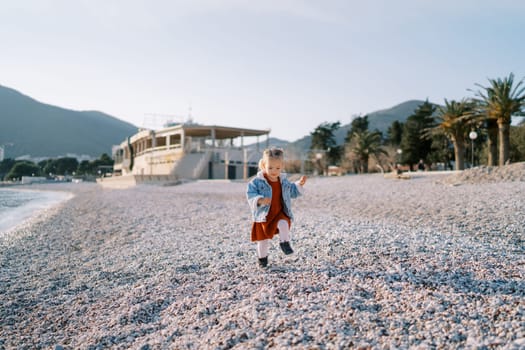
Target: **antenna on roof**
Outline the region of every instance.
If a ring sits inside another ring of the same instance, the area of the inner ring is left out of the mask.
[[[180,115],[171,114],[155,113],[145,113],[144,118],[143,127],[151,129],[159,129],[170,125],[182,123],[183,119]]]

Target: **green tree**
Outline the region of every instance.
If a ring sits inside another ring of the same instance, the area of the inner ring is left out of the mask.
[[[498,137],[498,126],[496,120],[484,117],[485,118],[484,122],[484,126],[486,131],[487,137],[487,165],[492,166],[496,165],[498,157],[498,147],[497,143]]]
[[[0,162],[0,181],[4,179],[9,172],[16,163],[16,162],[14,159],[10,158],[6,158]]]
[[[314,131],[310,133],[311,137],[311,143],[310,150],[316,166],[320,171],[324,171],[327,165],[327,161],[330,164],[338,164],[341,156],[341,147],[337,145],[337,142],[334,134],[340,127],[340,122],[329,123],[325,122],[319,125]],[[316,158],[317,153],[323,155],[321,159]],[[326,158],[326,160],[322,160]]]
[[[72,157],[64,157],[56,160],[56,173],[62,175],[70,175],[77,170],[79,164],[77,159]]]
[[[78,165],[77,170],[77,174],[86,175],[97,175],[99,167],[104,166],[113,166],[114,162],[112,158],[108,154],[104,153],[99,158],[92,161],[83,160]]]
[[[344,142],[345,144],[344,148],[348,149],[348,145],[352,144],[353,138],[354,133],[361,133],[367,131],[369,126],[368,116],[366,115],[364,116],[358,116],[354,118],[351,122],[350,128],[347,132]],[[360,172],[360,163],[359,159],[355,156],[348,156],[347,154],[346,158],[348,159],[350,166],[356,174]]]
[[[38,163],[41,170],[42,168],[42,173],[47,175],[51,174],[56,175],[70,175],[77,170],[79,164],[77,159],[72,157],[65,157],[61,158],[55,159],[50,159],[44,160]]]
[[[50,158],[50,159],[43,160],[38,163],[39,168],[40,167],[42,174],[44,174],[47,176],[56,175],[57,173],[57,169],[55,160]]]
[[[408,164],[412,170],[413,169],[413,165],[418,163],[420,159],[426,161],[428,156],[432,149],[432,140],[424,136],[425,130],[426,130],[434,126],[434,121],[433,114],[437,108],[427,100],[417,108],[411,116],[409,116],[404,124],[400,146],[403,152],[402,155],[402,162]]]
[[[101,164],[99,165],[113,165],[114,163],[113,159],[106,153],[104,153],[100,156],[99,160]]]
[[[37,164],[29,161],[21,161],[16,163],[9,172],[6,177],[8,180],[19,179],[23,176],[40,176],[40,169]]]
[[[486,118],[487,122],[489,145],[489,154],[488,165],[495,165],[495,156],[494,145],[496,144],[494,134],[494,124],[497,124],[499,145],[499,165],[503,165],[509,160],[510,138],[510,127],[513,116],[525,116],[525,86],[522,86],[524,79],[520,80],[517,84],[514,84],[514,74],[510,73],[509,77],[494,79],[489,79],[489,85],[485,87],[479,84],[475,84],[482,89],[476,92],[478,109],[477,114],[478,117]]]
[[[442,133],[453,143],[454,151],[455,166],[456,170],[463,170],[465,167],[465,149],[467,142],[467,135],[470,129],[469,128],[468,116],[470,116],[473,110],[473,102],[464,99],[458,102],[453,100],[449,101],[445,98],[445,105],[437,107],[437,113],[436,117],[437,125],[429,130],[427,135],[431,136],[436,133]]]
[[[367,130],[355,132],[352,136],[349,146],[351,154],[350,158],[354,157],[357,161],[358,168],[360,173],[368,173],[368,165],[370,156],[374,156],[377,160],[380,154],[389,155],[381,146],[381,132],[370,132]]]
[[[77,169],[77,173],[82,175],[86,175],[93,174],[96,172],[93,169],[93,163],[87,160],[82,160],[84,161],[81,161]]]
[[[363,132],[368,130],[369,125],[368,116],[366,115],[362,117],[358,116],[352,120],[350,128],[347,133],[346,137],[345,138],[345,143],[350,143],[355,132],[356,133]]]
[[[510,133],[510,160],[513,162],[518,162],[525,161],[525,123],[521,123],[520,125],[515,127],[511,126]]]
[[[428,157],[428,162],[431,164],[439,163],[443,163],[446,169],[452,170],[451,160],[454,160],[454,148],[452,143],[449,138],[446,137],[445,134],[435,133],[437,134],[432,135],[432,151]]]
[[[403,127],[404,124],[401,122],[396,120],[392,122],[391,126],[388,128],[387,133],[387,138],[386,142],[392,146],[396,146],[400,145],[402,139]]]

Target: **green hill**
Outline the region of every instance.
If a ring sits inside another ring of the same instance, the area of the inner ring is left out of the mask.
[[[86,156],[97,158],[103,153],[111,154],[111,146],[119,144],[129,136],[137,133],[137,127],[133,125],[106,114],[95,111],[74,111],[39,102],[12,89],[0,85],[0,146],[5,145],[5,158],[15,158],[25,156],[36,158],[62,157],[67,155]],[[404,122],[423,101],[411,100],[397,105],[391,108],[377,111],[368,114],[369,130],[379,130],[385,135],[388,128],[395,120]],[[302,138],[293,142],[271,138],[271,144],[302,152],[308,151],[311,141],[311,136],[307,135]],[[351,124],[341,125],[335,134],[338,145],[343,143]]]
[[[369,130],[373,131],[377,129],[382,132],[385,137],[388,129],[394,121],[406,122],[407,117],[411,115],[420,104],[424,103],[424,101],[416,100],[411,100],[399,104],[391,108],[377,111],[368,114]],[[305,152],[309,150],[311,142],[311,136],[307,135],[302,138],[291,143],[286,147],[288,148]],[[350,123],[343,125],[335,132],[336,141],[339,145],[343,144],[346,136],[351,127]]]
[[[413,113],[418,107],[426,101],[416,100],[411,100],[399,104],[391,108],[374,112],[368,114],[369,126],[369,130],[378,130],[385,134],[390,126],[395,121],[405,122],[408,117],[413,114]]]
[[[5,158],[15,158],[23,156],[34,158],[62,157],[67,155],[86,156],[97,158],[103,153],[111,154],[111,146],[122,142],[126,137],[136,133],[138,127],[98,111],[74,111],[42,103],[22,94],[15,90],[0,85],[0,146],[5,145]]]

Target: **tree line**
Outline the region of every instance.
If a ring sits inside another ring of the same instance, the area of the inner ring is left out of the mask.
[[[487,87],[476,83],[477,90],[471,90],[475,96],[458,101],[445,99],[443,106],[433,105],[428,100],[421,104],[404,122],[394,121],[388,129],[386,135],[377,130],[372,131],[368,130],[368,116],[359,116],[353,120],[343,144],[338,146],[334,134],[340,127],[340,122],[320,124],[311,134],[310,154],[308,158],[310,167],[315,171],[326,172],[328,165],[337,165],[348,171],[359,173],[369,172],[370,160],[374,160],[376,166],[383,168],[394,168],[396,164],[401,164],[413,170],[417,163],[428,169],[440,164],[445,168],[452,169],[452,161],[456,170],[463,170],[468,163],[471,167],[475,164],[494,166],[525,160],[525,122],[521,122],[519,126],[511,126],[512,116],[525,116],[525,88],[523,79],[516,83],[512,72],[508,77],[489,80]]]
[[[101,175],[102,169],[113,166],[113,161],[109,155],[105,153],[98,159],[89,161],[85,160],[79,162],[76,158],[70,157],[66,157],[54,159],[46,159],[37,163],[27,160],[18,160],[7,158],[0,162],[0,180],[5,180],[10,181],[19,179],[23,176],[37,176],[49,178],[55,178],[58,176],[73,176],[85,178],[95,177]]]

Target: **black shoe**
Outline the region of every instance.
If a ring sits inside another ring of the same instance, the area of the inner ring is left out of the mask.
[[[281,248],[284,253],[284,254],[289,255],[293,253],[293,251],[291,247],[289,242],[287,241],[283,242],[281,242],[280,245]]]
[[[259,266],[263,268],[266,268],[268,264],[268,257],[263,257],[265,258],[259,258],[258,261]]]

